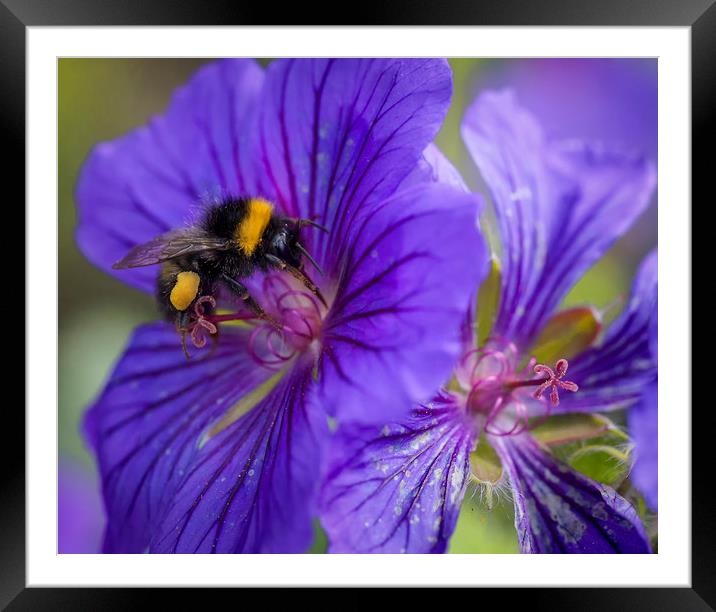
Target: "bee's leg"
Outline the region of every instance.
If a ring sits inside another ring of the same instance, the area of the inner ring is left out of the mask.
[[[186,358],[191,360],[191,357],[188,351],[186,343],[186,336],[188,331],[190,316],[188,311],[179,311],[176,316],[176,328],[180,336],[182,349]]]
[[[293,277],[301,281],[322,303],[322,304],[328,308],[328,305],[317,286],[313,282],[306,274],[305,272],[293,266],[273,255],[267,253],[266,257],[271,263],[281,270],[289,272]]]
[[[191,317],[190,310],[188,309],[186,310],[177,312],[176,319],[176,325],[178,330],[188,330],[191,321]]]
[[[280,331],[283,330],[283,326],[264,311],[260,304],[253,298],[246,287],[240,282],[226,274],[222,274],[222,278],[225,283],[239,298],[243,300],[247,307],[259,318],[269,323]]]

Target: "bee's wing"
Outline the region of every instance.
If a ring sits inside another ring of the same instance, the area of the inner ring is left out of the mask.
[[[210,250],[227,250],[231,248],[231,241],[212,236],[198,229],[190,229],[172,232],[159,236],[149,242],[135,246],[125,257],[111,266],[115,269],[133,268],[154,265],[164,261],[187,255]]]

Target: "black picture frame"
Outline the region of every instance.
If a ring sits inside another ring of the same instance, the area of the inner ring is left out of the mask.
[[[716,0],[445,0],[433,3],[402,0],[390,2],[361,2],[351,9],[352,25],[430,25],[691,26],[692,43],[692,163],[693,197],[713,202],[713,193],[707,194],[707,180],[713,172],[713,155],[708,134],[715,134],[716,83]],[[123,0],[0,0],[0,114],[6,160],[3,165],[5,202],[25,202],[24,170],[25,166],[25,41],[28,26],[83,25],[338,25],[341,19],[335,8],[301,3],[280,8],[264,3],[240,3],[235,0]],[[716,608],[716,534],[714,506],[710,498],[711,473],[708,435],[715,430],[713,405],[694,403],[692,441],[692,588],[512,589],[505,605],[527,604],[532,609],[625,610],[712,610]],[[3,447],[9,451],[0,474],[0,604],[10,610],[79,609],[126,610],[141,598],[142,605],[167,605],[176,596],[181,608],[207,603],[204,595],[192,589],[155,591],[144,589],[25,588],[25,487],[24,416],[17,402],[7,402],[3,412]],[[10,207],[18,214],[16,235],[23,236],[24,217],[18,204]],[[690,202],[679,202],[686,214],[690,214]],[[484,593],[473,604],[488,605]],[[16,297],[25,281],[21,277],[15,286]],[[17,350],[10,354],[18,365]]]

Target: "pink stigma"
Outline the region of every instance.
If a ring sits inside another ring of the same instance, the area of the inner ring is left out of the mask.
[[[553,406],[559,406],[559,396],[558,389],[563,389],[572,392],[578,391],[578,385],[571,381],[562,380],[568,369],[568,361],[565,359],[561,359],[556,362],[554,371],[549,367],[542,364],[538,364],[534,366],[534,372],[538,375],[543,374],[547,376],[533,394],[536,399],[540,399],[545,391],[550,387],[550,399]]]

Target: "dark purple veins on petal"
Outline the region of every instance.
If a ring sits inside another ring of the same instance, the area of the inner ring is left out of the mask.
[[[150,535],[196,454],[198,441],[205,429],[222,415],[243,395],[249,392],[270,376],[270,372],[257,367],[246,353],[247,332],[226,332],[217,351],[187,363],[177,341],[176,332],[171,325],[156,323],[138,328],[102,394],[87,415],[86,428],[98,459],[107,516],[105,552],[142,552],[148,544]]]
[[[474,440],[474,434],[459,407],[446,398],[437,398],[429,408],[417,408],[403,424],[388,424],[381,429],[355,425],[339,430],[321,497],[321,512],[322,522],[329,536],[332,552],[375,553],[413,553],[444,552],[455,525],[469,475],[469,456]]]
[[[270,66],[262,99],[255,157],[261,169],[260,189],[265,196],[276,199],[283,209],[294,216],[315,217],[332,231],[330,235],[311,234],[307,245],[329,275],[333,263],[330,259],[351,229],[351,222],[364,205],[373,204],[392,194],[414,166],[438,129],[446,111],[451,92],[450,70],[444,60],[376,59],[279,60]]]
[[[634,508],[611,488],[591,480],[553,457],[528,435],[492,440],[511,479],[516,514],[515,521],[522,553],[651,553],[645,532]]]
[[[342,272],[338,279],[332,308],[324,323],[320,384],[328,410],[350,420],[381,422],[400,417],[403,408],[430,396],[448,377],[462,347],[460,325],[486,269],[486,248],[477,228],[478,203],[472,196],[445,185],[425,183],[403,190],[377,205],[366,208],[355,225],[356,230],[342,248]]]
[[[244,553],[305,552],[312,539],[311,513],[313,497],[317,487],[319,462],[318,458],[326,431],[325,421],[315,414],[307,396],[312,380],[309,368],[296,368],[288,373],[256,407],[209,441],[197,452],[180,485],[175,491],[169,509],[155,533],[149,551],[163,553]]]

